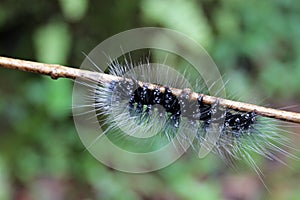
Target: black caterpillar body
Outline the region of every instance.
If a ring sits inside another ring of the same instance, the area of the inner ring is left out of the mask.
[[[155,106],[161,117],[163,115],[168,115],[168,127],[169,125],[176,130],[180,125],[181,117],[186,117],[189,121],[198,120],[203,121],[203,129],[207,128],[212,123],[222,122],[221,126],[222,134],[226,134],[231,133],[233,137],[238,138],[245,132],[249,132],[249,131],[256,120],[256,116],[255,112],[240,112],[234,113],[230,110],[226,110],[218,115],[219,107],[217,101],[212,105],[203,104],[202,96],[198,97],[198,101],[190,101],[188,95],[181,95],[180,97],[176,97],[168,87],[165,87],[165,92],[161,92],[158,87],[152,90],[146,85],[140,86],[136,83],[124,80],[125,81],[111,82],[109,87],[112,92],[117,92],[120,98],[124,100],[129,99],[128,104],[128,110],[131,116],[137,116],[141,118],[149,116],[153,111]],[[156,107],[155,105],[161,105]]]

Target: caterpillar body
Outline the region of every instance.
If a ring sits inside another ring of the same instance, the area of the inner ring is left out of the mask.
[[[80,83],[92,91],[88,97],[94,103],[91,105],[83,105],[90,108],[91,112],[95,112],[99,120],[98,122],[104,129],[103,135],[114,135],[119,129],[125,135],[144,139],[151,138],[155,136],[162,140],[166,138],[168,142],[179,144],[176,148],[183,148],[185,151],[187,146],[191,146],[196,151],[202,148],[206,149],[215,153],[227,164],[232,165],[237,161],[245,161],[261,178],[263,174],[252,157],[253,154],[258,154],[268,159],[277,161],[283,163],[282,156],[298,159],[294,154],[290,153],[294,148],[290,139],[284,136],[276,125],[276,120],[265,118],[254,112],[243,112],[220,107],[217,100],[213,105],[204,104],[201,94],[196,101],[192,101],[188,96],[189,90],[184,88],[191,88],[197,92],[205,91],[203,84],[198,83],[191,84],[185,73],[180,73],[172,68],[164,65],[150,63],[149,59],[144,63],[135,64],[131,61],[124,60],[125,64],[121,64],[117,61],[112,61],[109,65],[109,73],[122,78],[117,81],[82,82]],[[183,89],[180,96],[175,96],[170,88],[179,88]],[[149,83],[154,83],[157,87],[149,87]]]

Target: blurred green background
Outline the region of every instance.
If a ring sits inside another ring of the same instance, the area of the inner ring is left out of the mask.
[[[23,59],[79,67],[84,57],[82,52],[89,52],[100,42],[113,35],[129,29],[146,26],[155,26],[175,29],[188,35],[204,46],[216,63],[220,71],[229,80],[227,92],[247,101],[259,99],[258,103],[275,107],[299,104],[300,90],[300,2],[289,0],[260,1],[218,0],[189,1],[177,0],[115,0],[107,1],[85,0],[54,0],[50,1],[30,0],[0,0],[0,55]],[[265,174],[264,180],[268,187],[269,193],[258,179],[257,175],[249,170],[236,172],[231,170],[213,156],[200,160],[195,153],[187,154],[170,166],[155,172],[144,174],[128,174],[112,170],[101,164],[86,151],[78,136],[73,122],[71,108],[72,80],[51,80],[49,77],[0,68],[0,199],[18,199],[22,200],[35,199],[149,199],[229,199],[237,200],[264,199],[284,199],[293,200],[300,199],[300,161],[287,161],[291,168],[272,162],[262,160],[259,165]],[[294,107],[293,111],[300,111],[299,107]],[[300,142],[295,135],[293,140]]]

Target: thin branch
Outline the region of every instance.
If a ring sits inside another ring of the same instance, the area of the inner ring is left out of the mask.
[[[63,78],[77,79],[82,79],[86,80],[107,82],[116,81],[123,79],[124,78],[101,73],[95,72],[73,68],[55,64],[48,64],[35,62],[3,57],[0,56],[0,67],[15,69],[23,71],[30,72],[47,75],[54,79]],[[188,93],[192,101],[197,100],[201,95],[203,98],[203,103],[208,104],[213,104],[218,100],[220,106],[240,111],[249,112],[253,112],[253,111],[259,115],[263,116],[296,123],[300,123],[300,113],[292,112],[269,108],[241,102],[229,100],[203,94],[193,92],[188,89],[182,89],[170,88],[173,94],[177,97],[184,93]],[[151,89],[155,88],[159,88],[161,92],[166,91],[164,87],[153,84],[150,83],[148,87]],[[144,83],[140,82],[138,83],[141,85]]]

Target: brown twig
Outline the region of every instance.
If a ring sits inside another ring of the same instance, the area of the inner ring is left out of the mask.
[[[102,73],[95,72],[73,68],[55,64],[48,64],[35,62],[3,57],[0,56],[0,66],[6,68],[15,69],[19,70],[47,75],[54,79],[62,78],[79,79],[87,79],[93,81],[100,81],[109,82],[113,80],[117,81],[123,78]],[[268,117],[291,122],[300,123],[300,113],[292,112],[269,108],[241,102],[229,100],[203,94],[192,92],[186,89],[182,89],[170,88],[175,96],[179,96],[183,93],[188,92],[191,100],[197,100],[201,95],[203,98],[203,103],[209,104],[213,104],[218,100],[220,106],[236,110],[247,112],[254,112],[262,116]],[[159,87],[162,92],[164,92],[165,88],[154,84],[149,84],[149,88]],[[142,84],[141,82],[138,84]]]

